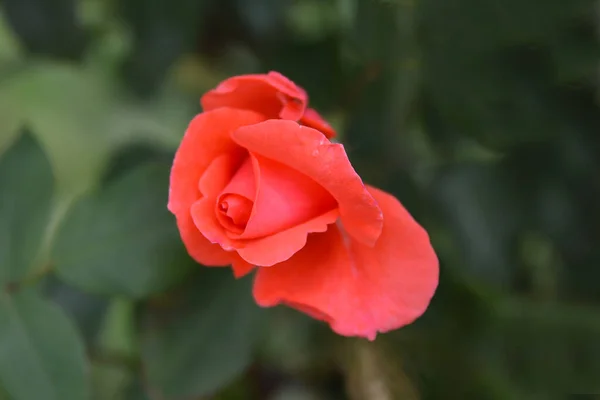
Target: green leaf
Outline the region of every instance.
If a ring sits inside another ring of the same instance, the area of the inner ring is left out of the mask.
[[[89,397],[86,362],[84,356],[84,346],[73,324],[57,307],[47,302],[30,292],[22,292],[13,297],[4,293],[0,300],[0,380],[12,400],[30,400],[34,399],[55,400],[83,400]]]
[[[23,134],[12,145],[0,159],[0,283],[14,282],[22,278],[30,269],[38,253],[50,215],[54,183],[50,165],[43,151],[30,134]]]
[[[176,150],[189,121],[197,111],[197,100],[166,90],[154,99],[143,102],[121,97],[111,76],[104,71],[100,72],[88,66],[84,68],[66,64],[47,62],[36,62],[27,64],[13,63],[7,66],[0,65],[0,150],[19,125],[25,125],[30,128],[46,149],[57,179],[59,193],[68,197],[82,193],[97,182],[113,151],[136,142],[158,145],[170,150]]]
[[[111,137],[107,132],[112,86],[110,82],[96,72],[86,70],[72,65],[48,62],[35,62],[15,72],[2,86],[0,94],[0,105],[8,104],[12,112],[29,127],[47,150],[50,161],[54,169],[59,188],[69,193],[75,192],[79,193],[90,186],[101,171],[111,149]]]
[[[66,281],[87,291],[128,296],[139,298],[163,290],[184,276],[192,264],[184,249],[172,215],[166,210],[169,176],[169,164],[152,164],[141,166],[125,174],[97,193],[92,193],[77,202],[59,229],[53,253],[58,275]]]
[[[61,307],[62,310],[74,321],[85,340],[89,343],[93,343],[97,336],[108,305],[107,299],[84,292],[64,283],[54,276],[50,276],[45,282],[44,292],[46,297]]]
[[[18,39],[14,33],[10,28],[8,24],[4,15],[0,14],[0,60],[4,61],[7,60],[13,60],[17,59],[21,56],[22,50]]]
[[[149,101],[121,100],[114,103],[109,115],[107,135],[113,149],[125,149],[129,146],[146,145],[173,151],[178,147],[182,137],[190,121],[199,110],[196,97],[190,97],[175,93],[171,90],[166,89]]]
[[[134,320],[135,305],[132,301],[121,299],[113,299],[107,312],[95,351],[91,359],[95,362],[92,369],[92,385],[94,393],[94,399],[101,400],[109,399],[114,400],[130,400],[131,396],[125,393],[134,382],[139,364],[138,343]]]
[[[167,298],[166,304],[146,307],[143,320],[142,356],[149,382],[155,386],[156,391],[170,399],[195,397],[212,393],[235,379],[250,363],[262,319],[263,313],[255,304],[251,296],[251,277],[235,280],[227,269],[202,269],[198,279],[191,283],[186,291],[180,290],[174,293],[174,298]]]

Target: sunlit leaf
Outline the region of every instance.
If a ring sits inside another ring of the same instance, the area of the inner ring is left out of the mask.
[[[35,63],[13,75],[3,86],[3,95],[9,97],[23,122],[36,136],[48,151],[48,156],[54,168],[60,189],[68,191],[80,191],[93,185],[105,162],[109,153],[111,144],[106,133],[106,116],[109,110],[110,86],[100,78],[72,65],[47,62]]]

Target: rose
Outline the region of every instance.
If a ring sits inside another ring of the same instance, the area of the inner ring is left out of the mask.
[[[437,286],[438,278],[438,262],[425,231],[392,195],[364,184],[351,166],[343,146],[328,140],[336,133],[315,111],[307,108],[307,94],[282,75],[273,72],[266,75],[249,75],[230,78],[202,97],[204,111],[191,122],[176,154],[172,168],[168,208],[175,214],[182,238],[190,255],[200,263],[209,266],[231,265],[236,276],[243,276],[257,267],[253,292],[256,302],[265,307],[285,304],[329,323],[332,329],[341,335],[374,338],[377,333],[395,329],[412,322],[425,311]]]

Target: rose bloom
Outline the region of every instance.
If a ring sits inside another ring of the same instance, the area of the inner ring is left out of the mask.
[[[176,154],[171,173],[168,209],[175,215],[182,239],[190,255],[201,264],[208,266],[231,266],[236,277],[244,276],[255,269],[253,295],[259,306],[268,307],[284,304],[328,323],[339,335],[364,337],[373,340],[378,332],[386,332],[411,323],[425,311],[435,291],[438,281],[438,261],[426,232],[392,195],[363,183],[353,168],[342,145],[330,141],[336,134],[315,110],[307,107],[308,97],[304,90],[278,72],[237,76],[224,81],[203,96],[201,101],[204,111],[192,120]]]

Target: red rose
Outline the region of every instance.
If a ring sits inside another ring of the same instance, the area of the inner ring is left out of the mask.
[[[182,238],[191,256],[199,262],[209,266],[231,265],[236,276],[242,276],[257,267],[253,295],[260,306],[287,305],[329,323],[332,329],[341,335],[374,338],[377,332],[386,332],[410,323],[424,312],[437,286],[438,278],[438,261],[427,234],[394,197],[376,188],[365,186],[350,164],[343,146],[329,141],[336,133],[314,110],[307,108],[307,94],[282,75],[272,72],[266,75],[249,75],[230,78],[202,97],[203,112],[193,119],[176,154],[171,174],[168,209],[175,214]]]

